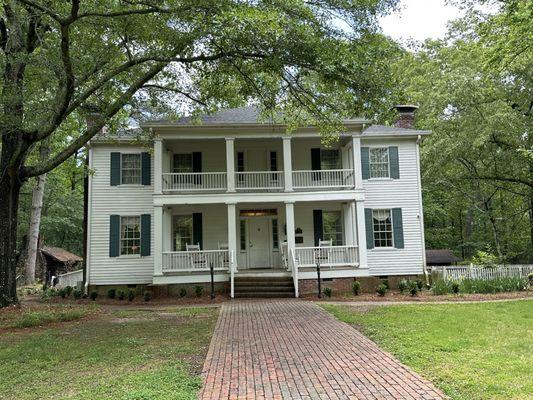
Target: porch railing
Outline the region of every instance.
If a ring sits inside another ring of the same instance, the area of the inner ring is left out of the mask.
[[[226,172],[204,172],[200,173],[163,173],[162,182],[164,191],[225,191],[227,187],[227,176]]]
[[[293,189],[299,189],[326,188],[354,188],[354,177],[352,169],[339,169],[337,170],[309,170],[293,171]]]
[[[283,171],[248,171],[246,172],[236,172],[235,177],[236,190],[282,190],[284,187],[284,175]]]
[[[229,271],[231,263],[230,254],[229,250],[205,250],[201,251],[185,251],[163,252],[163,262],[162,267],[163,273],[170,272],[183,272],[210,271],[211,264],[216,271]]]
[[[295,262],[298,267],[315,267],[318,261],[322,267],[353,266],[359,266],[358,253],[358,246],[354,245],[346,245],[344,246],[334,246],[312,247],[295,247],[294,252]]]

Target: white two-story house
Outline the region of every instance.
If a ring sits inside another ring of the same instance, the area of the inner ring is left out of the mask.
[[[419,153],[419,142],[430,132],[411,129],[415,106],[399,106],[400,120],[394,127],[374,125],[363,119],[344,120],[345,130],[331,147],[323,146],[318,132],[312,127],[302,128],[288,135],[284,126],[260,121],[257,110],[252,107],[228,110],[201,118],[201,124],[185,118],[178,121],[154,121],[143,124],[142,129],[150,134],[150,140],[140,141],[124,134],[112,138],[102,135],[92,140],[89,147],[89,164],[93,173],[89,178],[86,286],[91,287],[129,285],[150,285],[154,289],[186,285],[205,284],[211,281],[211,269],[217,286],[228,289],[232,297],[242,288],[250,294],[252,284],[237,285],[238,280],[286,279],[291,283],[287,293],[298,296],[301,290],[311,287],[317,276],[317,263],[323,279],[349,282],[374,276],[418,275],[424,273],[424,242]]]

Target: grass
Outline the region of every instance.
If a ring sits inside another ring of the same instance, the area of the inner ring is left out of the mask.
[[[98,311],[98,307],[94,305],[87,306],[71,305],[48,305],[50,306],[29,307],[25,307],[18,309],[11,309],[0,314],[0,328],[27,328],[47,325],[52,323],[78,320]]]
[[[18,399],[22,400],[47,398],[108,399],[140,400],[145,399],[195,399],[201,384],[199,374],[217,317],[217,308],[183,309],[162,312],[147,310],[120,311],[98,315],[89,321],[56,325],[51,328],[23,330],[0,333],[0,391],[2,399]]]
[[[396,356],[401,361],[432,381],[453,399],[533,399],[533,384],[531,378],[533,359],[533,300],[490,303],[380,306],[364,312],[344,306],[324,305],[325,309],[344,322],[354,324],[383,348]]]

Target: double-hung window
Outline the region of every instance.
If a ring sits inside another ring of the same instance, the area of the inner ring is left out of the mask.
[[[141,184],[141,153],[121,153],[121,184]]]
[[[182,154],[174,154],[173,161],[173,173],[189,173],[193,172],[193,168],[192,153],[184,153]]]
[[[322,170],[333,170],[341,168],[341,162],[339,153],[339,149],[322,149],[320,152],[320,161]]]
[[[140,228],[140,216],[122,216],[120,219],[120,255],[135,255],[140,254],[141,231]]]
[[[390,175],[389,151],[388,147],[379,148],[370,148],[369,156],[370,162],[370,178],[389,178]]]
[[[390,209],[372,209],[373,226],[374,242],[374,247],[393,247],[393,233],[392,214]]]
[[[185,251],[187,244],[191,245],[193,240],[193,219],[192,215],[178,215],[173,217],[173,227],[174,247],[174,251]]]
[[[331,240],[333,246],[343,245],[343,228],[341,216],[341,211],[324,211],[322,215],[323,223],[323,240]]]

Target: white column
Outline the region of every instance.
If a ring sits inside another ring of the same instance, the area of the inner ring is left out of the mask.
[[[284,173],[285,191],[289,192],[293,191],[292,172],[292,156],[291,141],[291,137],[287,136],[283,136],[283,157]]]
[[[343,219],[344,231],[345,241],[345,245],[356,245],[356,235],[354,235],[354,226],[355,220],[354,215],[354,211],[351,206],[355,202],[350,202],[342,205],[343,214],[344,218]]]
[[[161,138],[155,138],[154,141],[154,194],[162,194],[162,184],[163,162],[163,143]]]
[[[235,138],[225,138],[226,148],[226,161],[227,183],[227,192],[235,192],[235,157],[234,144]]]
[[[359,268],[368,268],[367,258],[366,235],[365,222],[365,218],[364,201],[357,201],[355,205],[354,201],[354,206],[356,209],[357,219],[356,217],[357,231],[357,240],[359,255]]]
[[[163,252],[172,251],[173,247],[172,240],[173,242],[172,233],[172,214],[170,209],[163,207],[163,224],[162,222],[163,231],[162,235],[163,239],[163,243],[162,248]]]
[[[230,297],[233,298],[234,296],[234,274],[237,268],[237,240],[236,217],[236,205],[232,203],[227,204],[228,228],[228,248],[230,252]],[[233,266],[231,262],[231,261],[233,261]]]
[[[362,181],[361,158],[361,140],[359,136],[352,136],[352,154],[354,174],[354,181],[356,189],[362,189]]]
[[[154,276],[162,276],[163,274],[162,266],[163,258],[163,206],[154,206],[154,270]]]
[[[294,202],[286,202],[285,205],[286,224],[287,250],[287,254],[289,254],[290,250],[294,252],[295,244],[295,230],[294,207]]]

